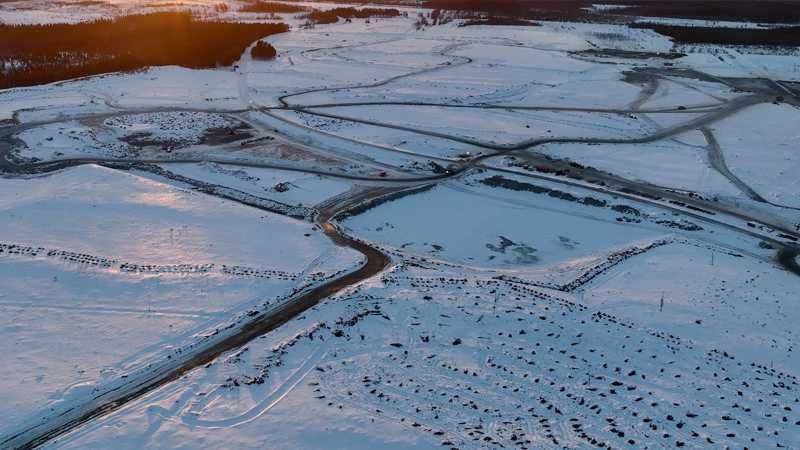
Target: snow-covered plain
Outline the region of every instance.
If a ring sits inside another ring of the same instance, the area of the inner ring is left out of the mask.
[[[528,448],[586,448],[601,442],[619,448],[653,448],[727,446],[744,441],[765,447],[792,445],[798,439],[793,380],[784,369],[750,365],[752,360],[735,352],[737,341],[714,334],[729,327],[715,318],[686,313],[676,298],[667,298],[664,313],[658,313],[658,297],[640,300],[642,315],[613,305],[596,306],[596,297],[585,294],[587,307],[579,297],[497,280],[471,272],[401,266],[348,296],[328,302],[303,318],[200,371],[130,406],[125,413],[102,419],[56,445],[60,448],[162,446],[194,447],[243,446],[366,448],[377,445],[389,448],[494,448],[516,444]],[[719,307],[723,315],[758,310],[761,305],[738,302]],[[241,382],[269,373],[264,385],[248,385]],[[625,291],[634,298],[650,292],[628,285]],[[669,322],[668,333],[654,327]],[[230,387],[234,378],[241,386]]]
[[[643,180],[659,185],[696,192],[706,192],[734,197],[742,195],[731,183],[709,166],[706,146],[696,146],[677,140],[646,144],[604,144],[592,145],[570,144],[552,144],[536,149],[541,153],[560,158],[565,158],[603,170],[620,174],[630,179]]]
[[[660,233],[634,229],[614,222],[614,212],[609,210],[604,221],[590,217],[582,217],[579,211],[561,212],[557,208],[565,208],[564,202],[542,196],[539,209],[515,203],[513,198],[504,197],[494,192],[473,191],[456,184],[438,186],[430,191],[401,199],[346,220],[344,224],[359,236],[413,253],[469,266],[507,268],[557,266],[561,263],[603,254],[632,242],[652,240],[660,237]]]
[[[800,110],[786,105],[763,104],[755,106],[712,126],[718,137],[720,146],[729,167],[761,194],[773,202],[793,207],[800,208],[800,198],[797,194],[800,189],[800,153],[797,148],[800,143],[800,130],[797,126],[800,121]]]
[[[799,80],[792,55],[751,49],[680,47],[650,31],[611,25],[545,22],[538,26],[415,26],[418,9],[403,7],[409,15],[298,28],[267,38],[280,52],[274,61],[253,61],[246,53],[235,67],[196,71],[172,66],[0,92],[0,155],[12,149],[31,173],[86,157],[99,164],[130,163],[127,172],[92,164],[0,179],[0,312],[0,348],[9,356],[1,371],[0,439],[31,423],[45,423],[100,391],[143,379],[149,368],[223,330],[232,330],[301,286],[315,285],[359,268],[364,257],[327,239],[332,226],[389,256],[391,263],[377,275],[347,287],[283,325],[45,444],[46,448],[461,448],[795,448],[800,441],[797,276],[778,263],[776,249],[792,242],[800,225],[797,201],[797,100],[780,81]],[[0,18],[12,21],[56,21],[71,8],[39,16],[2,9]],[[328,223],[313,223],[344,204],[356,207]],[[582,178],[584,169],[607,175]]]
[[[241,206],[137,176],[95,166],[83,166],[46,177],[27,179],[4,179],[0,185],[0,222],[4,231],[0,251],[0,273],[4,287],[0,297],[4,350],[13,357],[3,365],[3,416],[23,417],[51,402],[79,394],[84,387],[125,373],[125,368],[145,356],[156,354],[197,332],[204,331],[255,304],[284,295],[296,287],[331,275],[359,259],[334,247],[309,224]]]

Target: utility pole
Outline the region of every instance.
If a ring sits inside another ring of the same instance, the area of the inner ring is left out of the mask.
[[[664,302],[664,294],[662,290],[662,296],[661,294],[659,310],[661,312],[663,312]]]

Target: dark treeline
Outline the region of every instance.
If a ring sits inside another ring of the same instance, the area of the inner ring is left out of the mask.
[[[308,11],[308,8],[301,6],[292,4],[277,2],[269,2],[258,1],[247,5],[240,9],[241,12],[262,13],[296,13]]]
[[[787,23],[800,21],[800,3],[795,0],[706,0],[702,1],[692,0],[610,0],[602,3],[615,3],[627,5],[629,7],[613,10],[614,14],[641,16],[682,18],[687,19],[737,21],[747,21],[765,23]]]
[[[232,65],[251,42],[268,35],[288,31],[286,24],[247,24],[198,21],[189,12],[163,12],[122,17],[117,19],[75,24],[31,25],[0,25],[0,88],[34,85],[102,73],[131,70],[157,65],[178,65],[191,68],[203,68]]]
[[[456,11],[467,11],[502,17],[535,20],[562,20],[588,22],[630,22],[632,17],[639,16],[666,17],[692,19],[737,21],[747,21],[765,23],[784,23],[800,21],[800,3],[796,0],[659,0],[605,0],[601,2],[589,0],[427,0],[424,5],[429,8]],[[590,11],[591,6],[596,3],[625,5],[627,7],[605,11]]]
[[[259,41],[251,50],[251,55],[254,59],[258,59],[267,60],[275,58],[277,56],[277,52],[275,48],[270,44],[262,41]]]
[[[456,11],[465,11],[486,14],[492,17],[502,17],[520,19],[558,20],[587,20],[591,15],[584,8],[590,7],[594,2],[587,0],[497,0],[493,1],[477,0],[427,0],[424,5],[429,8]]]
[[[782,46],[793,47],[800,46],[800,27],[789,27],[764,29],[738,28],[699,27],[646,23],[630,24],[632,28],[652,29],[658,33],[672,38],[675,43],[682,44],[708,44],[731,45],[772,46]]]
[[[339,18],[345,19],[379,17],[395,17],[401,14],[398,9],[390,8],[364,8],[358,9],[350,7],[342,7],[324,11],[316,10],[308,14],[307,18],[311,21],[318,24],[326,24],[338,22]]]
[[[408,6],[409,2],[406,0],[382,0],[379,2],[375,2],[375,0],[325,0],[326,3],[332,3],[355,4],[367,4],[371,5],[377,3],[383,5],[403,5]],[[288,3],[305,2],[309,0],[281,0]]]
[[[517,26],[541,26],[541,24],[524,19],[519,19],[511,17],[490,17],[485,19],[475,19],[466,21],[459,25],[462,27],[466,26],[483,25]]]

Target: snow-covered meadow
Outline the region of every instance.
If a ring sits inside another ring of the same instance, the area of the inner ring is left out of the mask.
[[[0,220],[4,231],[0,251],[0,276],[4,280],[0,303],[3,312],[3,345],[6,352],[15,355],[3,367],[4,416],[23,417],[53,401],[80,395],[92,384],[124,374],[127,367],[215,326],[261,302],[275,299],[306,283],[316,282],[360,261],[358,257],[331,245],[313,226],[270,213],[252,209],[142,177],[95,166],[82,166],[45,177],[8,179],[0,183]]]

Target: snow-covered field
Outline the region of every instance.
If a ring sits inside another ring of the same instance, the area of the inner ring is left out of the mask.
[[[759,193],[773,202],[800,209],[800,197],[797,193],[800,189],[800,153],[797,148],[800,143],[800,130],[797,126],[800,121],[800,112],[797,108],[784,105],[763,104],[755,106],[712,126],[718,137],[720,148],[731,170],[749,183]]]
[[[476,267],[512,268],[557,266],[566,261],[574,261],[604,253],[632,242],[655,240],[661,234],[624,226],[614,221],[614,211],[608,210],[603,220],[580,214],[581,206],[570,211],[565,202],[542,196],[526,204],[519,204],[515,198],[504,197],[501,193],[453,183],[438,186],[430,191],[394,201],[347,220],[343,223],[357,235],[410,253]]]
[[[619,283],[633,299],[646,295],[639,303],[641,314],[615,304],[596,306],[603,285],[581,297],[496,280],[469,272],[401,266],[347,297],[327,303],[279,332],[272,334],[157,393],[132,404],[125,413],[104,418],[58,444],[58,448],[109,447],[225,447],[368,448],[376,446],[391,448],[496,448],[517,445],[528,448],[587,448],[601,442],[616,448],[706,448],[746,442],[768,449],[777,443],[790,447],[798,438],[794,382],[780,366],[751,366],[751,355],[737,352],[740,339],[725,339],[734,332],[717,317],[759,311],[760,303],[729,300],[713,317],[685,311],[679,298],[668,297],[662,314],[648,287]],[[704,293],[708,299],[726,296],[725,285],[716,285]],[[266,373],[270,376],[262,386],[242,383]],[[672,265],[667,258],[653,255],[649,261]]]
[[[311,207],[333,196],[344,193],[352,187],[351,183],[322,176],[279,170],[252,168],[231,168],[212,163],[199,165],[164,165],[175,173],[195,179],[231,187],[250,193],[295,206]]]
[[[137,176],[94,166],[82,166],[42,178],[3,180],[0,184],[0,225],[4,231],[0,251],[0,273],[4,287],[0,297],[4,351],[12,356],[2,368],[3,416],[23,417],[48,403],[80,395],[94,383],[126,373],[125,368],[145,356],[155,354],[196,333],[205,330],[258,303],[284,295],[295,287],[327,277],[359,259],[334,247],[313,226],[261,211],[255,210]]]
[[[167,66],[0,92],[0,347],[7,359],[0,369],[0,449],[52,432],[44,448],[520,449],[647,448],[797,448],[800,441],[797,242],[800,229],[797,61],[784,50],[675,45],[652,31],[611,24],[544,22],[539,26],[419,26],[418,17],[431,11],[404,5],[406,16],[303,27],[301,17],[288,17],[292,31],[266,38],[279,52],[275,61],[255,61],[246,52],[236,66],[203,71]],[[10,23],[77,21],[112,15],[107,6],[65,4],[49,11],[37,0],[26,10],[16,3],[0,7],[0,20]],[[244,3],[231,1],[232,11],[211,13],[208,4],[183,5],[213,18],[264,20],[236,11]],[[118,12],[174,7],[114,0]]]
[[[539,147],[538,152],[560,158],[565,158],[603,170],[620,174],[630,179],[646,181],[658,185],[684,190],[707,193],[713,195],[738,196],[739,191],[721,175],[713,170],[710,166],[705,146],[698,146],[677,140],[646,144],[600,144],[596,145],[556,144]]]

